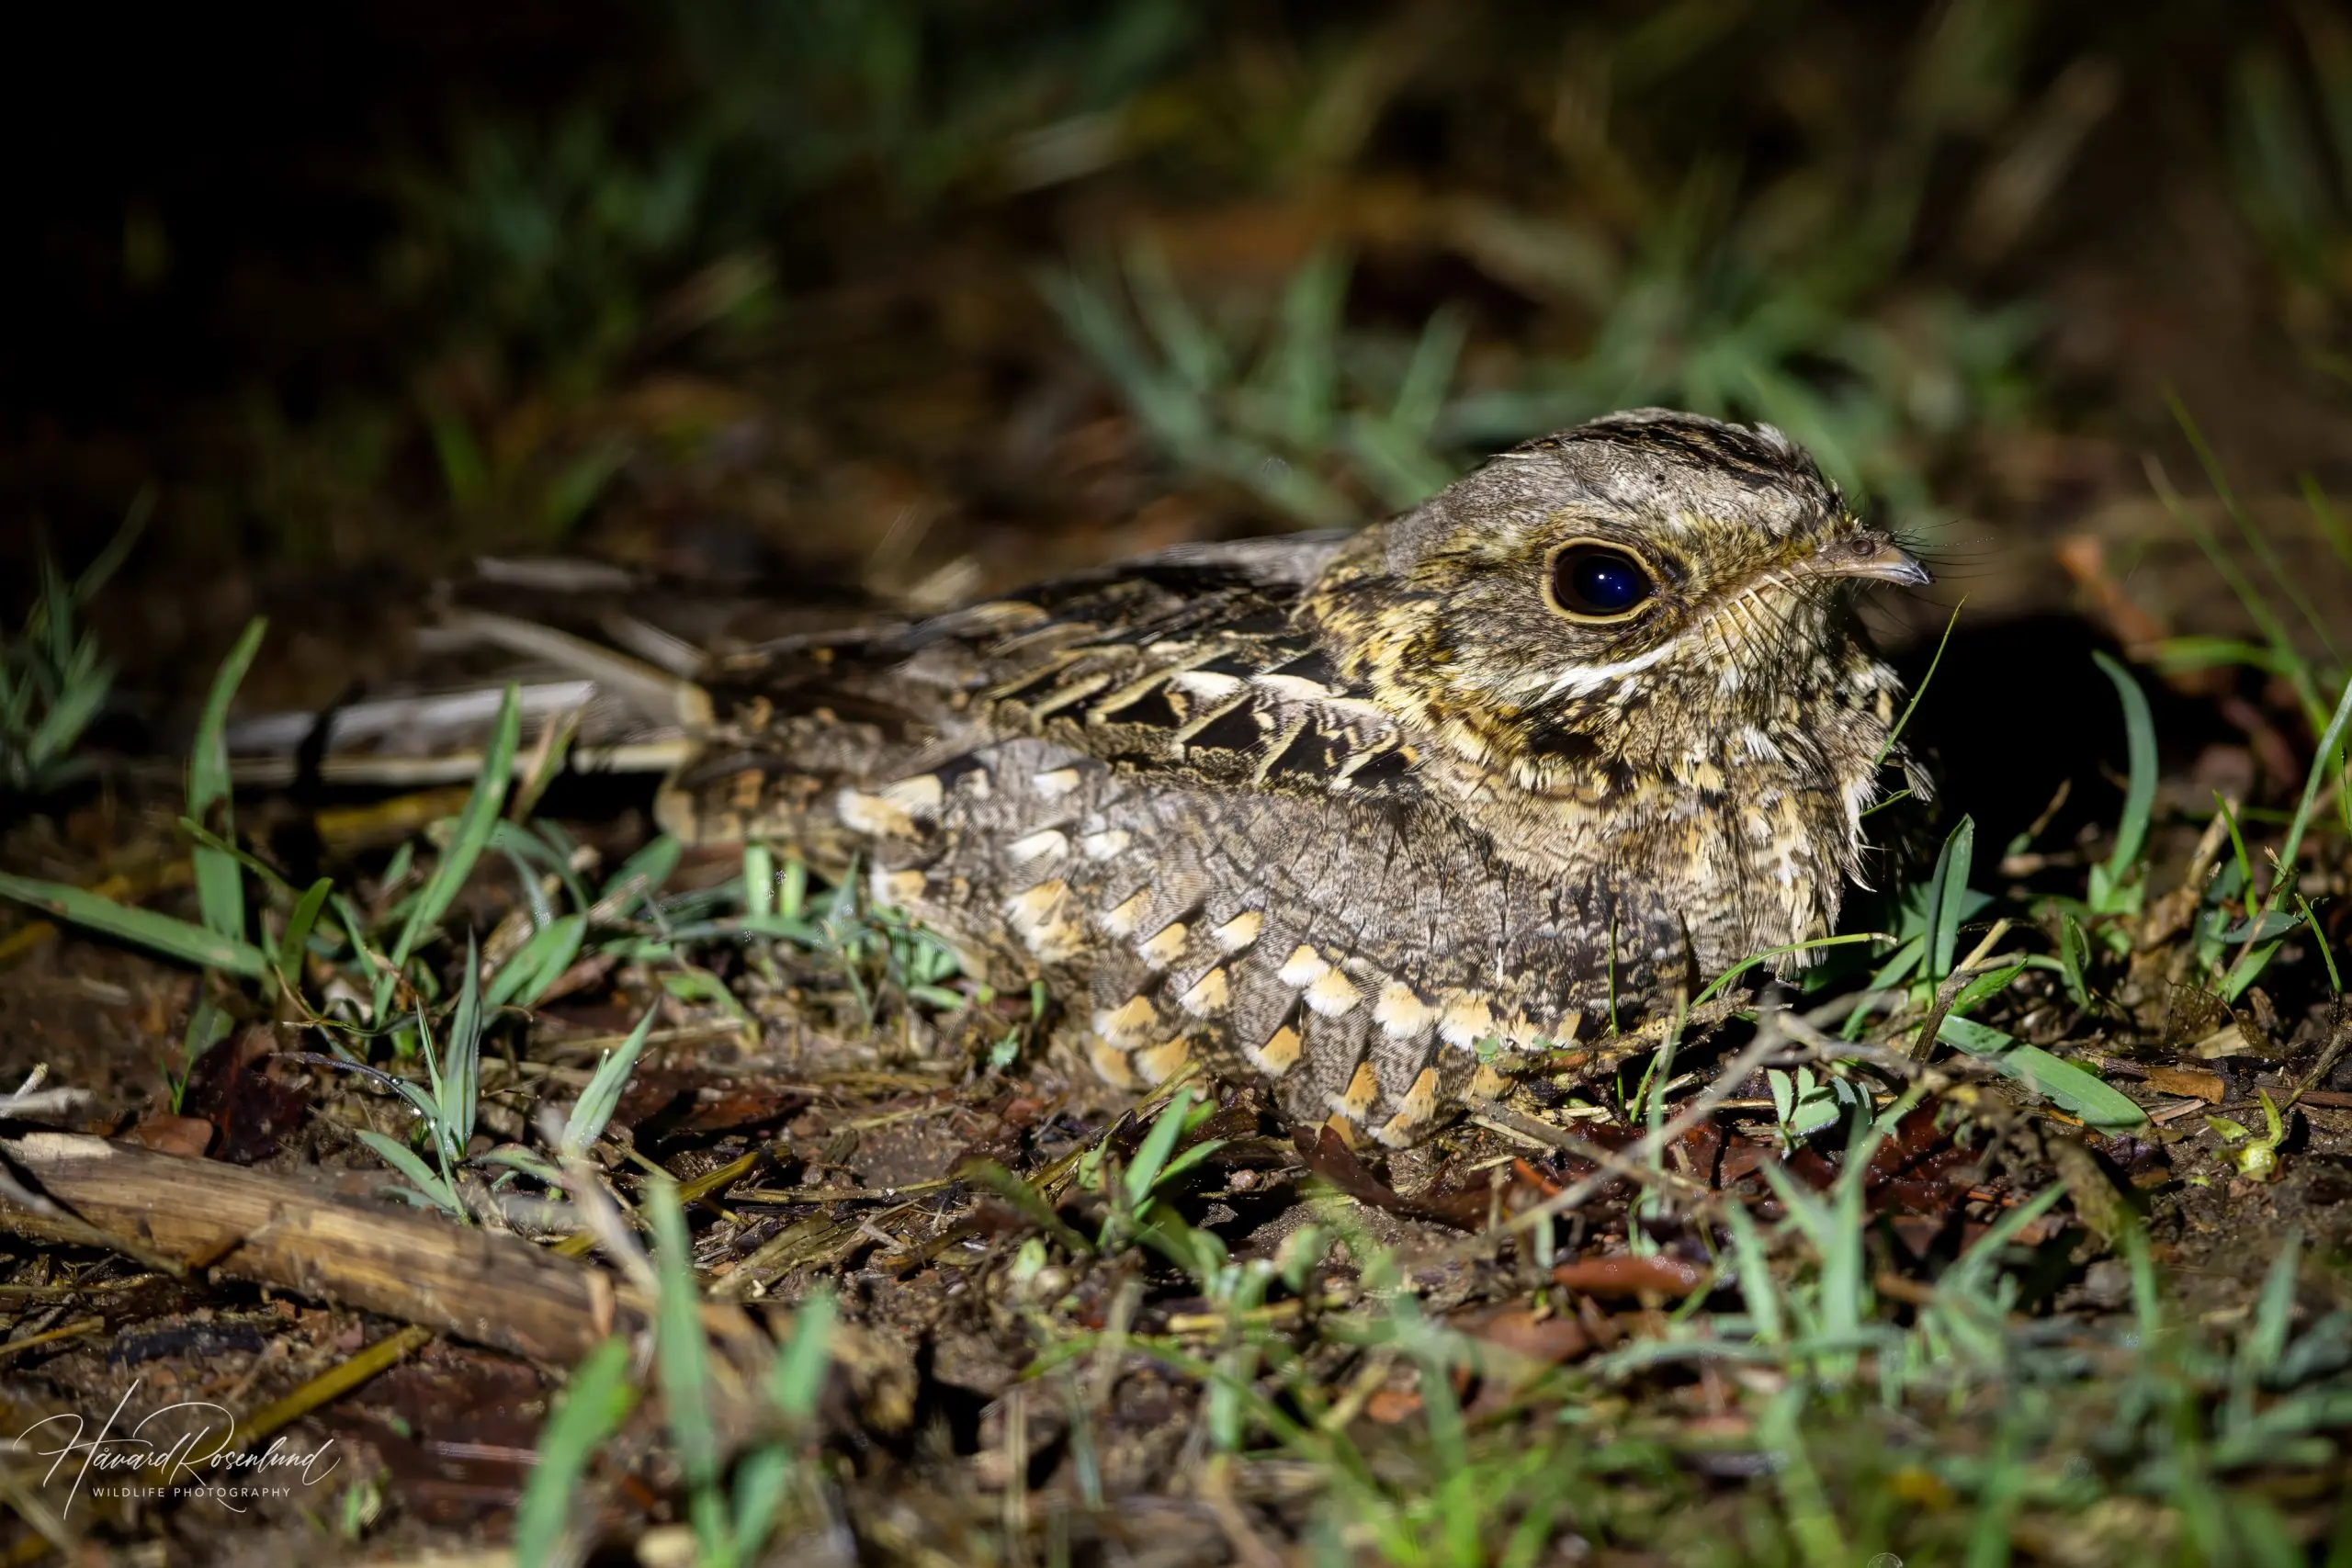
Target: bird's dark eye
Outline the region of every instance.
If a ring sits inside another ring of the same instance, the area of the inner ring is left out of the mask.
[[[1555,605],[1571,615],[1611,619],[1630,613],[1654,595],[1655,586],[1650,571],[1632,555],[1616,547],[1592,543],[1577,543],[1563,547],[1554,558],[1550,581],[1551,596]]]

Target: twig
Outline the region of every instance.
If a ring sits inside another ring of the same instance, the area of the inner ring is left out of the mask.
[[[101,1330],[107,1325],[104,1317],[94,1316],[76,1320],[60,1326],[0,1343],[0,1359],[4,1359],[28,1348]]]
[[[1634,1163],[1620,1154],[1577,1136],[1544,1120],[1495,1104],[1469,1117],[1472,1122],[1515,1133],[1586,1160],[1615,1174],[1671,1191],[1702,1195],[1709,1190],[1702,1184],[1655,1166]]]
[[[1197,1489],[1238,1560],[1246,1568],[1282,1568],[1284,1560],[1257,1529],[1234,1496],[1230,1478],[1231,1454],[1212,1454],[1203,1468]]]
[[[585,1230],[559,1246],[563,1254],[575,1255],[585,1248],[576,1245],[582,1235],[604,1251],[635,1287],[650,1296],[658,1293],[658,1277],[651,1262],[603,1181],[582,1156],[574,1155],[562,1160],[561,1177]],[[542,1130],[551,1145],[560,1142],[560,1123],[550,1108],[542,1113]]]
[[[1999,919],[1966,958],[1937,988],[1935,998],[1910,1053],[1913,1060],[1924,1063],[1930,1057],[1942,1024],[1962,990],[1983,972],[1988,972],[1996,966],[1985,961],[1988,954],[2013,927],[2013,920],[2006,918]]]
[[[1759,1022],[1756,1039],[1673,1118],[1621,1152],[1617,1158],[1641,1165],[1703,1121],[1788,1040],[1783,1009],[1766,1010]],[[1532,1230],[1582,1204],[1619,1176],[1606,1168],[1566,1187],[1559,1193],[1513,1216],[1487,1235],[1492,1237]]]
[[[0,1225],[37,1237],[104,1247],[179,1278],[203,1268],[401,1318],[477,1343],[552,1362],[573,1362],[612,1327],[616,1295],[604,1277],[510,1235],[453,1225],[437,1217],[366,1204],[314,1185],[215,1161],[193,1159],[74,1134],[39,1132],[0,1140],[0,1156],[38,1180],[53,1199],[0,1183]]]

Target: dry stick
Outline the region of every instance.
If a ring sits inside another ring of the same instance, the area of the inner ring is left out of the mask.
[[[107,1325],[104,1317],[89,1317],[74,1321],[61,1326],[0,1342],[0,1358],[6,1358],[25,1349],[101,1330]]]
[[[1940,1028],[1962,990],[1982,972],[1989,972],[1995,965],[1986,961],[1990,953],[2012,928],[2013,921],[2007,917],[1997,921],[1981,942],[1939,987],[1911,1052],[1913,1060],[1924,1063],[1931,1057]]]
[[[653,1293],[508,1235],[454,1225],[437,1215],[384,1209],[303,1182],[209,1160],[187,1158],[88,1136],[44,1132],[0,1140],[0,1156],[36,1178],[47,1190],[46,1213],[0,1202],[0,1226],[39,1239],[88,1243],[161,1261],[176,1275],[201,1269],[380,1314],[492,1348],[566,1366],[616,1331],[637,1332],[652,1322]],[[771,1353],[768,1339],[739,1307],[707,1301],[701,1307],[702,1327],[724,1351],[714,1369],[763,1365]]]
[[[1283,1568],[1284,1560],[1255,1528],[1234,1495],[1230,1475],[1232,1455],[1220,1452],[1209,1457],[1198,1483],[1197,1493],[1206,1506],[1242,1568]]]
[[[1709,1194],[1709,1188],[1679,1174],[1628,1159],[1625,1156],[1574,1135],[1546,1121],[1495,1104],[1471,1116],[1470,1120],[1501,1130],[1517,1133],[1542,1144],[1586,1160],[1611,1173],[1672,1192],[1691,1196]]]
[[[607,1279],[509,1235],[456,1226],[435,1217],[380,1209],[300,1182],[214,1161],[192,1159],[78,1134],[40,1132],[0,1140],[0,1155],[46,1190],[28,1205],[10,1192],[0,1205],[0,1225],[38,1238],[107,1247],[175,1275],[203,1268],[393,1316],[495,1348],[568,1365],[613,1327],[616,1296]]]
[[[1651,1157],[1704,1120],[1789,1039],[1781,1009],[1764,1013],[1755,1040],[1708,1086],[1670,1120],[1619,1153],[1618,1159],[1645,1168]],[[1481,1240],[1532,1229],[1584,1203],[1620,1174],[1606,1167],[1516,1215]]]
[[[2316,1086],[2324,1080],[2352,1046],[2352,1017],[2339,1016],[2328,1042],[2315,1063],[2280,1109],[2282,1114],[2301,1101],[2325,1108],[2324,1092],[2317,1090]]]
[[[76,1559],[81,1543],[77,1530],[41,1496],[38,1487],[28,1483],[27,1477],[13,1467],[0,1466],[0,1500],[34,1531],[0,1559],[6,1568],[17,1568],[38,1562],[53,1549],[70,1561]]]
[[[1027,1385],[1015,1382],[1003,1395],[1003,1445],[1008,1468],[1001,1512],[1010,1558],[1017,1564],[1026,1564],[1029,1508],[1026,1478],[1028,1461]]]
[[[91,1224],[45,1195],[27,1188],[8,1168],[8,1157],[16,1152],[9,1140],[0,1140],[0,1204],[13,1204],[39,1217],[54,1232],[51,1238],[126,1253],[153,1270],[183,1279],[187,1270],[181,1263],[144,1247],[140,1241],[125,1238]]]
[[[560,1173],[563,1184],[586,1228],[557,1244],[554,1251],[562,1256],[579,1256],[592,1247],[601,1247],[610,1261],[647,1297],[658,1295],[658,1277],[653,1265],[615,1199],[582,1155],[564,1158]],[[542,1120],[552,1121],[551,1111]]]

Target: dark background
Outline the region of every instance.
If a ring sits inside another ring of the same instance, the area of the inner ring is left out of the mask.
[[[1833,407],[1851,450],[1839,477],[1941,554],[1949,591],[1891,628],[1912,638],[1964,592],[1984,625],[2104,604],[2051,547],[2084,536],[2164,630],[2230,629],[2234,610],[2150,494],[2145,453],[2192,495],[2211,491],[2166,399],[2177,394],[2253,506],[2335,571],[2297,487],[2352,480],[2343,323],[2352,285],[2343,17],[2287,5],[1611,5],[741,4],[356,5],[220,13],[139,6],[52,13],[13,55],[1,99],[14,214],[0,258],[0,514],[10,583],[28,585],[37,551],[86,561],[150,486],[153,521],[96,614],[135,690],[167,710],[254,609],[277,615],[299,652],[263,665],[262,695],[317,698],[388,662],[417,594],[475,551],[587,551],[697,579],[781,579],[796,592],[922,600],[1179,538],[1373,516],[1505,440],[1624,401],[1667,400],[1791,425]],[[1133,371],[1051,303],[1062,268],[1090,285],[1164,370],[1129,262],[1142,242],[1233,355],[1195,400],[1227,451],[1171,438]],[[1396,474],[1349,446],[1347,419],[1385,407],[1415,334],[1440,310],[1465,337],[1440,415]],[[1278,301],[1319,255],[1350,265],[1329,332],[1284,346]],[[1287,428],[1277,394],[1322,353],[1340,412],[1319,429]],[[1763,357],[1774,384],[1702,377],[1687,367],[1781,316]]]

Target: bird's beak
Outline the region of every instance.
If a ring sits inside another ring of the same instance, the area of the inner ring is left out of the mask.
[[[1871,533],[1857,536],[1840,545],[1825,549],[1815,559],[1815,570],[1825,575],[1873,580],[1913,587],[1928,585],[1933,580],[1929,570],[1915,557],[1883,535]]]

